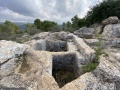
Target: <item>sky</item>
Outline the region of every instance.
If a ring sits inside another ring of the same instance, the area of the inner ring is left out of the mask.
[[[91,7],[102,1],[103,0],[0,0],[0,22],[4,22],[5,20],[9,20],[13,22],[34,22],[35,19],[38,18],[43,21],[44,20],[49,20],[54,21],[60,24],[64,22],[70,21],[73,16],[78,15],[79,18],[83,18],[86,15],[90,8]]]

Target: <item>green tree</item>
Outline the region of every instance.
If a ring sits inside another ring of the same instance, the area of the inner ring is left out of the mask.
[[[42,29],[41,28],[42,21],[39,19],[35,19],[34,24],[38,29]]]
[[[62,25],[62,30],[65,30],[66,28],[66,23],[64,21]]]
[[[78,26],[79,28],[87,25],[86,23],[86,19],[84,17],[83,19],[79,19],[78,24]]]
[[[16,25],[10,21],[6,20],[4,24],[5,26],[5,32],[7,32],[11,34],[17,34],[22,33],[22,30]]]
[[[50,28],[57,26],[57,23],[56,23],[52,21],[44,20],[46,21],[43,21],[41,25],[42,25],[41,29],[45,31],[50,31]]]
[[[4,25],[0,24],[0,33],[3,31]]]
[[[24,31],[31,35],[33,35],[41,32],[39,28],[38,30],[37,27],[33,24],[27,23],[26,26],[26,30]]]
[[[66,24],[67,28],[71,28],[72,26],[71,22],[69,20]]]
[[[103,20],[111,16],[118,16],[116,17],[120,18],[120,0],[104,0],[104,1],[100,3],[95,6],[93,6],[89,12],[87,14],[85,18],[87,19],[87,24],[90,25],[95,23],[99,23]]]
[[[72,23],[72,27],[76,29],[78,29],[78,25],[79,19],[77,15],[75,16],[71,19]]]

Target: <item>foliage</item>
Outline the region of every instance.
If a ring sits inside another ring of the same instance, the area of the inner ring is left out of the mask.
[[[62,25],[62,30],[66,31],[73,32],[81,27],[88,25],[86,23],[86,19],[85,18],[81,19],[76,15],[71,19],[71,22],[69,21],[65,23],[64,21]]]
[[[65,30],[66,28],[66,23],[64,21],[62,25],[62,30]]]
[[[92,63],[87,64],[89,65],[82,66],[81,71],[82,69],[82,73],[84,73],[92,71],[97,67],[99,63],[92,62]]]
[[[102,54],[105,56],[108,56],[107,52],[106,54],[102,46],[102,37],[103,36],[99,35],[97,37],[99,41],[100,42],[96,43],[97,48],[95,50],[96,61],[98,62],[99,59]]]
[[[0,24],[0,33],[14,34],[18,34],[22,33],[22,30],[15,24],[10,21],[6,20],[4,24]]]
[[[51,21],[46,20],[42,22],[42,30],[47,31],[51,31],[49,29],[52,27],[57,26],[57,23],[56,23],[52,21]]]
[[[89,12],[87,14],[85,18],[86,18],[88,26],[89,25],[96,23],[99,23],[103,20],[111,16],[118,16],[116,17],[120,18],[120,0],[104,0],[104,1],[100,3],[95,6],[93,6]]]
[[[52,31],[50,30],[55,31],[54,29],[59,29],[60,30],[58,27],[56,22],[46,20],[42,21],[39,20],[41,19],[35,19],[34,24],[37,28],[38,29],[42,30],[43,31]]]
[[[23,31],[15,24],[10,21],[7,20],[3,23],[5,24],[0,24],[0,40],[12,40],[18,42],[20,41],[17,39],[23,35]]]
[[[99,41],[99,42],[96,43],[95,55],[96,57],[94,61],[84,66],[82,66],[81,71],[82,69],[82,73],[84,73],[92,71],[97,67],[99,63],[99,59],[101,55],[102,55],[106,57],[108,56],[107,52],[106,54],[102,46],[102,40],[103,40],[101,35],[97,35],[97,37]]]
[[[72,24],[69,20],[66,24],[67,29],[68,28],[71,28],[72,26]]]
[[[37,29],[41,29],[41,27],[42,21],[39,19],[35,19],[34,24],[37,28]]]
[[[25,32],[29,34],[29,35],[33,35],[37,33],[40,33],[42,31],[38,29],[37,28],[34,24],[27,23],[26,26]]]
[[[72,23],[72,27],[77,29],[78,27],[78,25],[79,19],[77,15],[75,16],[71,19]]]

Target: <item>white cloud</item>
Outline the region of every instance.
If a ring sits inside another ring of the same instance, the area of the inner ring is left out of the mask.
[[[13,11],[8,9],[9,8],[4,8],[0,7],[0,19],[1,17],[0,21],[2,22],[6,20],[10,20],[15,22],[16,21],[23,22],[30,21],[30,23],[33,19],[33,17],[21,15],[21,14],[14,12]]]
[[[36,18],[40,18],[42,20],[46,20],[44,19],[51,20],[52,20],[59,23],[65,22],[69,20],[74,16],[77,15],[81,18],[83,18],[86,14],[89,9],[89,7],[95,5],[96,3],[103,1],[101,0],[0,0],[0,21],[3,21],[7,19],[7,20],[16,21],[20,21],[33,22]]]

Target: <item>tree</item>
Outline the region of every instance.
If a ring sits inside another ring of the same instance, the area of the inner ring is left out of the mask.
[[[120,18],[120,0],[104,0],[104,1],[100,3],[95,6],[93,6],[89,12],[87,14],[85,18],[87,19],[87,24],[90,25],[95,23],[99,23],[103,20],[111,16],[118,16],[116,17]]]
[[[38,29],[37,28],[34,24],[27,23],[26,26],[26,30],[24,31],[31,35],[33,35],[37,33],[38,33],[42,32]]]
[[[87,25],[86,23],[86,19],[84,17],[83,19],[79,19],[78,24],[78,26],[79,28]]]
[[[71,19],[72,23],[72,27],[76,29],[78,28],[78,25],[79,19],[77,15],[75,16]]]
[[[62,30],[65,30],[66,28],[66,23],[64,21],[62,25]]]
[[[42,29],[41,28],[42,21],[39,19],[35,19],[34,24],[38,29]]]
[[[5,29],[5,32],[7,32],[11,34],[17,34],[22,33],[22,30],[16,25],[10,21],[6,20],[4,24],[5,26],[4,25]]]
[[[42,30],[43,31],[49,31],[53,29],[54,29],[54,26],[56,28],[57,27],[57,23],[53,21],[43,20],[45,21],[40,21],[40,19],[36,19],[34,22],[34,24],[37,28],[38,29]]]
[[[0,32],[2,32],[4,27],[4,25],[0,24]]]
[[[66,24],[67,28],[71,28],[72,26],[71,22],[69,20]]]
[[[42,25],[41,29],[44,31],[50,31],[51,29],[50,28],[58,26],[56,25],[58,24],[52,21],[44,20],[41,25]]]

